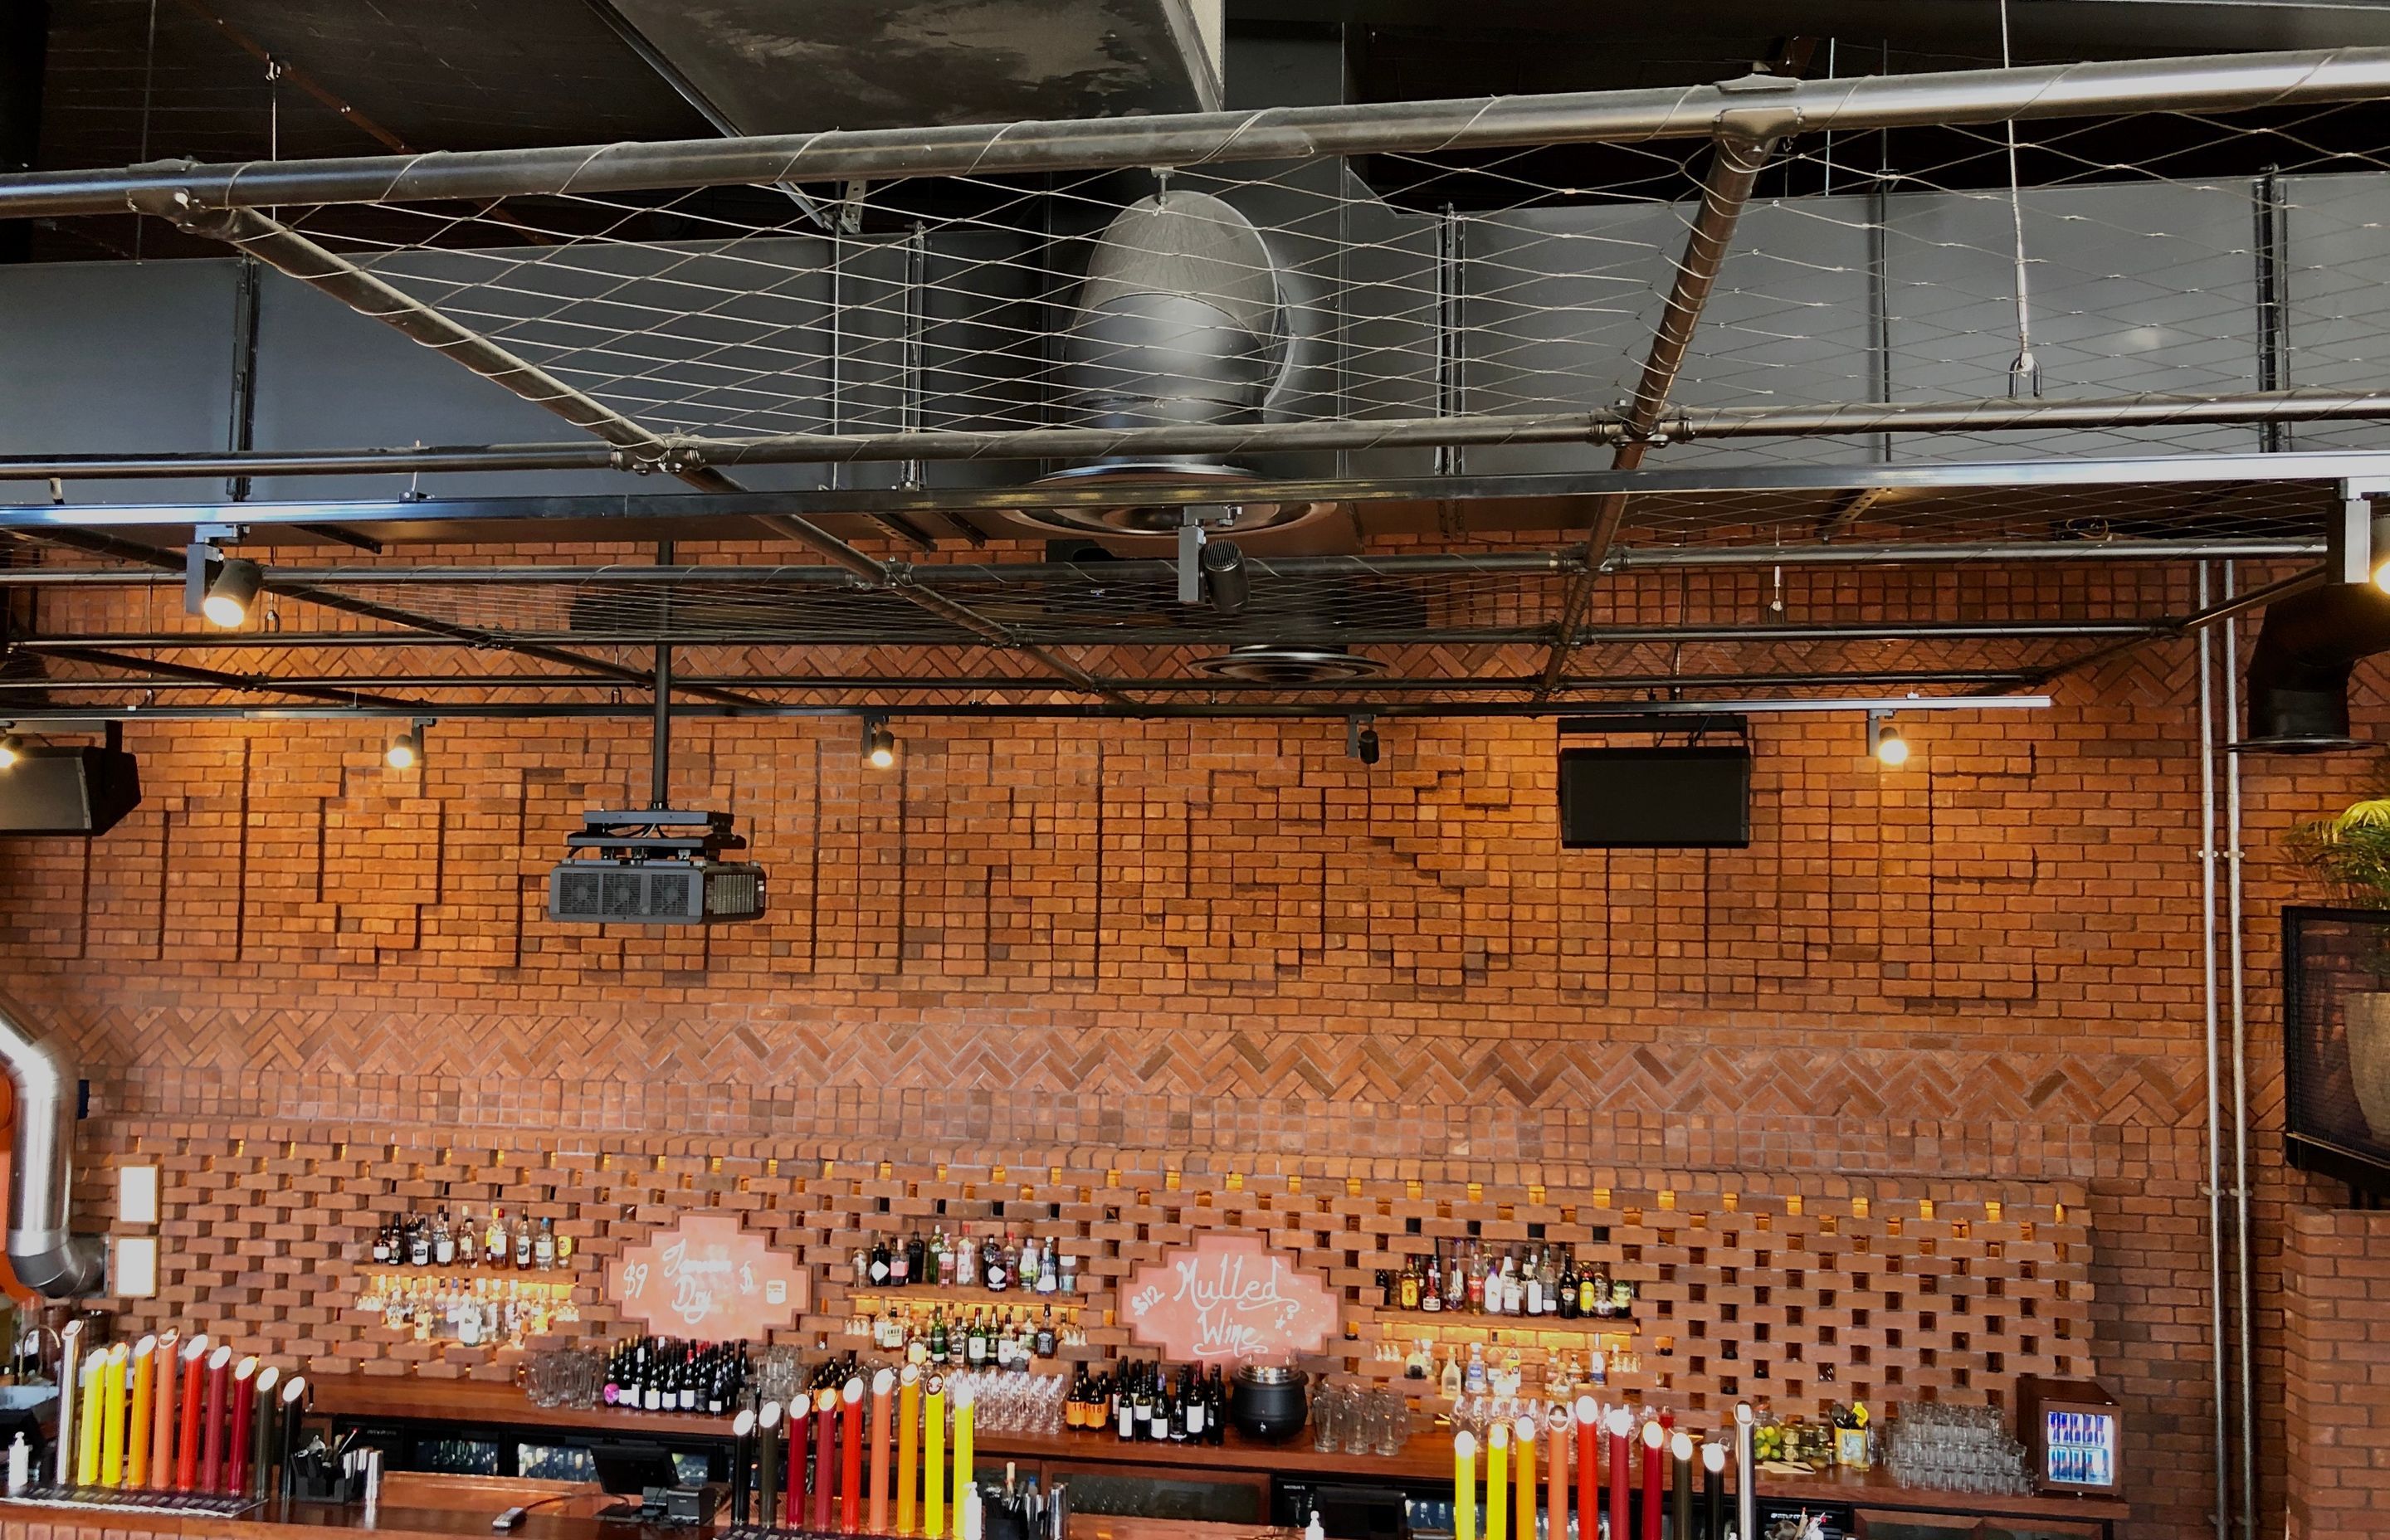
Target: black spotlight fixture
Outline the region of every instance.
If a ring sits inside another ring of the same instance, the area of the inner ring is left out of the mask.
[[[864,718],[863,745],[865,761],[872,769],[882,770],[893,768],[896,760],[896,741],[883,713],[870,713]]]
[[[1250,597],[1250,579],[1242,550],[1231,540],[1212,540],[1205,543],[1201,550],[1200,564],[1207,597],[1214,610],[1223,616],[1238,616],[1245,610]]]
[[[1366,765],[1375,765],[1381,758],[1381,749],[1380,738],[1374,726],[1374,715],[1356,714],[1348,717],[1348,753]]]

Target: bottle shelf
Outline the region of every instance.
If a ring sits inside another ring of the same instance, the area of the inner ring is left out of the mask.
[[[1101,1308],[1098,1296],[1086,1292],[1045,1294],[1010,1289],[995,1292],[976,1286],[909,1285],[900,1288],[846,1282],[844,1297],[850,1307],[858,1307],[867,1301],[880,1307],[957,1305],[970,1307],[1024,1308],[1034,1311],[1050,1303],[1060,1315],[1066,1309],[1075,1312]]]
[[[410,1281],[472,1281],[484,1279],[514,1281],[527,1284],[539,1283],[568,1287],[578,1281],[578,1269],[561,1265],[545,1270],[505,1268],[479,1265],[428,1264],[420,1266],[392,1263],[377,1263],[367,1259],[356,1264],[359,1275],[369,1277],[386,1276]]]
[[[1569,1318],[1558,1316],[1499,1315],[1447,1312],[1428,1312],[1375,1306],[1372,1319],[1385,1330],[1381,1335],[1396,1336],[1406,1331],[1431,1328],[1439,1334],[1461,1329],[1491,1333],[1551,1334],[1586,1338],[1637,1335],[1645,1319],[1638,1315]]]

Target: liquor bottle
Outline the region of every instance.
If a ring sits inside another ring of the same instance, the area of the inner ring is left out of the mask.
[[[895,1281],[900,1286],[908,1286],[924,1281],[926,1264],[926,1249],[923,1239],[917,1232],[908,1238],[901,1256],[894,1260]]]
[[[1130,1379],[1134,1365],[1123,1365],[1121,1382],[1115,1396],[1115,1417],[1116,1437],[1123,1442],[1134,1441],[1137,1437],[1136,1404]]]
[[[1472,1343],[1463,1380],[1465,1392],[1471,1395],[1484,1395],[1488,1389],[1487,1369],[1484,1360],[1484,1348],[1482,1343]]]
[[[1540,1275],[1543,1295],[1543,1315],[1556,1317],[1560,1313],[1558,1264],[1556,1258],[1557,1248],[1551,1248],[1545,1252],[1541,1263]]]
[[[1446,1282],[1442,1265],[1440,1254],[1431,1254],[1427,1261],[1425,1272],[1420,1281],[1419,1308],[1429,1313],[1442,1313],[1445,1307],[1445,1293]]]
[[[978,1252],[966,1233],[958,1232],[954,1243],[952,1259],[954,1265],[953,1285],[961,1288],[971,1288],[977,1280]]]
[[[1037,1358],[1051,1359],[1057,1352],[1058,1336],[1052,1306],[1047,1304],[1034,1338],[1034,1354]]]
[[[883,1238],[876,1240],[870,1250],[867,1274],[868,1281],[875,1287],[885,1286],[890,1281],[891,1265],[889,1250]]]
[[[1205,1418],[1206,1443],[1213,1447],[1224,1445],[1228,1401],[1228,1394],[1224,1380],[1221,1367],[1216,1363],[1212,1367]]]
[[[420,1220],[410,1222],[406,1243],[406,1261],[410,1266],[428,1266],[430,1263],[430,1237],[428,1229]]]
[[[1184,1436],[1189,1443],[1200,1443],[1203,1440],[1206,1410],[1206,1388],[1199,1379],[1183,1387],[1182,1398]]]
[[[1407,1256],[1396,1286],[1398,1308],[1416,1311],[1420,1305],[1420,1281],[1416,1258]]]
[[[434,1263],[443,1267],[453,1264],[455,1258],[455,1238],[446,1212],[443,1211],[436,1219],[432,1235],[432,1251]]]
[[[1504,1292],[1503,1314],[1515,1316],[1524,1314],[1525,1295],[1520,1261],[1515,1252],[1505,1255],[1502,1274]]]
[[[533,1263],[539,1270],[552,1270],[557,1264],[556,1237],[551,1216],[543,1216],[533,1244]]]
[[[1466,1269],[1462,1258],[1456,1252],[1445,1266],[1444,1286],[1444,1308],[1446,1313],[1458,1313],[1466,1309]]]
[[[988,1344],[982,1315],[975,1311],[970,1327],[966,1350],[966,1364],[974,1368],[984,1367],[986,1361]]]
[[[1466,1310],[1474,1315],[1485,1313],[1486,1274],[1483,1253],[1472,1252],[1469,1260],[1466,1285]]]
[[[387,1222],[378,1226],[372,1242],[371,1258],[376,1264],[387,1264],[391,1262],[391,1242],[392,1227]]]
[[[1593,1317],[1604,1319],[1610,1318],[1613,1313],[1610,1279],[1605,1264],[1599,1260],[1593,1264],[1587,1293]]]
[[[495,1208],[483,1236],[483,1264],[494,1268],[504,1266],[508,1253],[508,1227],[503,1208]]]
[[[1457,1399],[1464,1392],[1465,1380],[1457,1350],[1446,1357],[1438,1378],[1440,1393],[1447,1399]]]
[[[513,1238],[513,1266],[519,1270],[529,1270],[533,1264],[534,1240],[531,1218],[527,1213],[520,1217]]]
[[[1564,1319],[1578,1318],[1580,1314],[1580,1283],[1573,1248],[1568,1253],[1559,1281],[1558,1314]]]
[[[684,1359],[678,1385],[678,1409],[684,1412],[694,1412],[699,1405],[699,1386],[700,1369],[697,1364]]]
[[[942,1304],[934,1309],[928,1335],[926,1349],[928,1358],[934,1363],[944,1363],[948,1354],[948,1332]]]
[[[990,1236],[985,1241],[982,1255],[982,1274],[986,1290],[999,1292],[1007,1289],[1008,1283],[1003,1246],[995,1236]]]
[[[1483,1310],[1485,1315],[1498,1315],[1505,1313],[1504,1278],[1501,1261],[1488,1258],[1485,1266]]]

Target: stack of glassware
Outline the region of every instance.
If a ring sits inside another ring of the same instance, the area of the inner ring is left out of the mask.
[[[1904,1485],[1997,1495],[2028,1495],[2032,1491],[2024,1446],[2011,1435],[2006,1416],[1997,1407],[1951,1405],[1938,1403],[1905,1403],[1890,1426],[1886,1443],[1888,1467],[1895,1481]]]

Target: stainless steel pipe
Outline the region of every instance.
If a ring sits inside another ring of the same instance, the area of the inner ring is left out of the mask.
[[[73,1059],[61,1048],[35,1041],[22,1027],[12,1009],[0,1005],[0,1061],[14,1087],[17,1102],[6,1249],[11,1268],[21,1284],[49,1297],[71,1297],[97,1291],[104,1277],[104,1245],[97,1236],[73,1234],[69,1230],[74,1125],[78,1112],[79,1079]]]
[[[0,219],[122,212],[141,199],[185,194],[199,208],[495,199],[537,195],[604,196],[647,189],[950,175],[987,176],[1114,167],[1184,167],[1255,160],[1706,137],[1734,110],[1754,105],[1746,82],[1689,87],[1153,116],[212,165],[169,162],[112,170],[28,173],[0,178]],[[2155,110],[2218,112],[2282,104],[2358,100],[2390,95],[2390,49],[2375,47],[2113,61],[1801,82],[1764,104],[1785,111],[1792,133],[1991,122]]]

